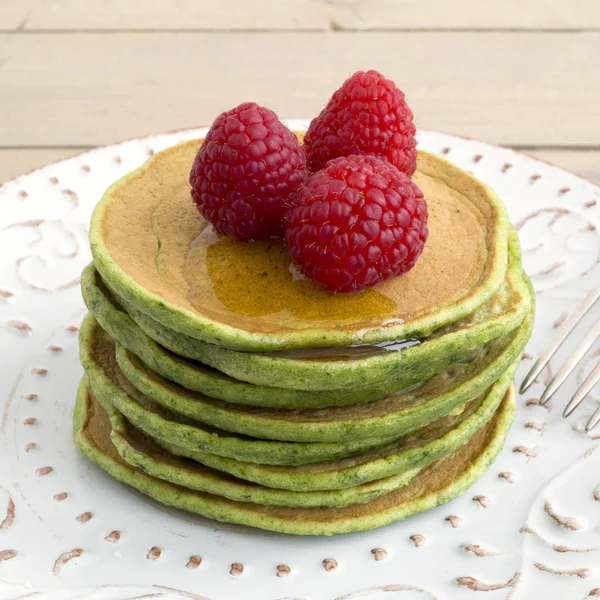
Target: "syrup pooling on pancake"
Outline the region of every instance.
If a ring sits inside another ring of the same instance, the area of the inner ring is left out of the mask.
[[[252,327],[252,321],[258,319],[267,327],[300,327],[296,323],[315,321],[350,321],[358,323],[380,316],[381,320],[403,320],[432,308],[443,302],[459,289],[471,286],[481,271],[485,261],[485,240],[481,232],[483,219],[473,211],[463,197],[431,177],[419,175],[422,188],[429,193],[430,219],[430,236],[422,257],[411,272],[358,294],[332,294],[313,281],[299,274],[292,263],[284,242],[280,240],[259,241],[249,244],[232,238],[220,237],[208,226],[191,243],[186,251],[183,274],[188,286],[187,300],[200,312],[214,312],[214,318],[243,322],[245,327]],[[456,230],[459,247],[448,251],[447,230]]]
[[[422,154],[415,179],[428,201],[430,234],[422,257],[410,272],[360,294],[331,294],[312,281],[297,275],[284,243],[276,240],[248,243],[217,236],[191,204],[184,175],[197,142],[191,142],[161,153],[153,169],[143,170],[114,190],[106,207],[102,228],[103,242],[118,266],[138,284],[176,306],[189,310],[217,322],[250,332],[272,333],[319,328],[359,331],[391,326],[436,311],[437,307],[459,300],[475,288],[490,269],[490,249],[498,216],[486,195],[487,189],[470,182],[456,181],[456,187],[465,186],[460,193],[451,187],[455,174],[431,155]]]
[[[271,355],[231,351],[173,331],[139,311],[129,302],[120,297],[119,302],[141,329],[151,338],[176,354],[210,365],[237,379],[263,386],[301,390],[318,390],[351,387],[355,389],[374,385],[380,390],[369,397],[382,398],[380,383],[386,381],[385,389],[390,393],[429,377],[450,364],[455,358],[484,345],[503,331],[510,331],[519,325],[530,308],[531,300],[522,275],[518,239],[514,230],[509,237],[509,265],[505,282],[494,298],[463,319],[436,330],[423,344],[406,348],[401,352],[385,352],[379,355],[357,360],[314,361],[308,360],[292,360]],[[99,318],[112,332],[113,337],[122,341],[123,335],[112,327],[107,319],[102,316],[103,309],[98,306],[103,302],[91,288],[86,274],[84,278],[84,298],[91,294],[87,301],[92,313],[99,309]],[[470,335],[464,335],[464,327],[469,328]],[[133,352],[140,355],[140,344]],[[402,377],[402,373],[409,374],[409,381]],[[132,332],[128,337],[139,338]],[[102,284],[101,279],[96,278],[98,285]],[[191,386],[188,378],[185,387]],[[148,361],[156,366],[154,359]],[[191,382],[192,389],[198,388]],[[123,322],[120,327],[128,327]],[[127,339],[124,344],[129,347]]]
[[[357,360],[385,354],[389,352],[399,352],[407,348],[420,344],[423,340],[414,339],[394,342],[370,345],[359,345],[347,347],[335,348],[324,348],[302,349],[287,350],[264,354],[268,356],[273,356],[281,358],[316,361],[334,361]]]

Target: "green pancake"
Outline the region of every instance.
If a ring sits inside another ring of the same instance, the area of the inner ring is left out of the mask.
[[[86,456],[114,477],[148,495],[161,503],[219,521],[235,523],[268,530],[301,535],[327,535],[372,529],[429,509],[449,501],[464,491],[487,470],[502,447],[514,416],[515,404],[514,390],[512,386],[493,419],[473,436],[469,442],[447,457],[438,461],[414,477],[410,483],[369,502],[343,507],[295,508],[239,502],[174,484],[154,477],[128,464],[120,457],[111,440],[111,424],[105,412],[92,403],[86,378],[80,387],[74,417],[74,436],[76,444]]]
[[[435,461],[455,451],[469,440],[479,428],[483,427],[494,414],[511,383],[519,361],[516,361],[488,391],[465,405],[463,410],[442,418],[417,432],[392,442],[380,449],[374,450],[349,458],[292,467],[252,464],[201,452],[194,452],[164,441],[157,440],[158,444],[172,454],[189,458],[242,479],[269,487],[299,491],[331,490],[357,486],[368,482],[385,478],[417,468],[423,468]]]
[[[341,506],[367,502],[409,483],[420,470],[416,468],[382,479],[342,490],[334,490],[310,492],[296,492],[285,490],[274,489],[247,482],[194,461],[169,454],[150,438],[130,425],[122,415],[110,404],[100,405],[89,389],[87,400],[82,393],[78,398],[77,402],[88,401],[89,405],[87,409],[90,414],[99,410],[104,410],[110,422],[111,430],[110,437],[121,458],[129,464],[152,476],[189,489],[205,492],[237,501],[278,506],[300,507]]]
[[[111,302],[109,293],[102,290],[103,285],[90,265],[84,272],[81,288],[88,307],[104,328],[116,339],[164,377],[212,397],[242,404],[281,408],[305,408],[343,405],[385,397],[431,377],[470,352],[498,336],[517,327],[531,308],[532,303],[520,266],[518,238],[513,230],[510,239],[511,262],[505,284],[492,300],[467,318],[437,332],[421,344],[397,351],[390,351],[377,347],[343,349],[344,354],[317,357],[318,360],[304,360],[237,352],[194,341],[195,353],[186,344],[191,338],[169,332],[128,306],[143,331],[173,352],[169,353],[135,329],[135,325]],[[249,386],[227,378],[202,365],[187,363],[173,353],[193,358],[218,369],[225,369],[228,375],[268,384]],[[278,388],[278,392],[268,387],[279,383],[291,387],[316,390],[311,392]],[[358,358],[370,352],[370,358]],[[328,388],[319,394],[317,388]],[[350,391],[340,393],[342,388]]]
[[[116,363],[113,341],[97,325],[89,314],[82,324],[80,331],[80,359],[95,396],[103,403],[111,403],[135,426],[152,437],[161,436],[186,447],[244,461],[264,464],[297,465],[346,457],[380,447],[390,442],[390,438],[349,441],[334,443],[293,443],[259,440],[198,424],[191,426],[182,419],[172,421],[164,418],[166,411],[140,394],[121,373]],[[171,418],[177,419],[176,415],[168,413]],[[98,362],[98,355],[103,357],[102,362]]]
[[[337,347],[424,338],[441,327],[465,318],[495,296],[504,281],[507,265],[507,240],[509,225],[505,209],[495,194],[476,178],[443,159],[420,151],[414,180],[423,192],[428,203],[430,233],[423,254],[412,271],[359,294],[331,294],[310,280],[296,276],[283,241],[245,243],[229,238],[218,238],[197,211],[189,196],[188,176],[199,141],[192,141],[156,154],[147,163],[111,186],[95,209],[90,227],[90,240],[94,264],[108,285],[134,308],[167,328],[224,348],[246,351],[274,351],[293,348]]]
[[[133,386],[147,398],[174,413],[220,429],[258,438],[294,442],[343,442],[402,436],[447,415],[465,402],[486,391],[520,355],[529,337],[532,325],[532,317],[528,316],[523,324],[514,332],[496,339],[421,385],[405,392],[379,401],[348,406],[300,411],[250,408],[218,401],[188,390],[161,377],[147,367],[132,354],[121,347],[117,347],[117,359],[121,371]],[[81,352],[88,356],[88,361],[99,365],[112,360],[113,344],[104,344],[102,352],[95,350],[92,342],[102,336],[99,326],[88,321],[81,328]],[[168,435],[164,424],[155,423],[159,438],[176,443],[174,435],[188,437],[190,426],[173,423]],[[151,416],[147,415],[146,421],[140,428],[155,438],[154,432],[148,429]]]
[[[336,354],[335,349],[307,349],[267,354],[240,352],[216,346],[168,329],[138,310],[123,298],[118,300],[142,330],[162,346],[183,357],[193,359],[221,371],[234,378],[258,385],[288,389],[317,391],[380,385],[384,382],[396,382],[396,391],[416,382],[428,379],[454,362],[457,356],[463,356],[505,332],[515,329],[530,309],[526,287],[522,275],[519,240],[515,231],[511,229],[509,240],[509,265],[506,282],[489,302],[462,320],[440,329],[427,339],[415,344],[399,344],[402,349],[395,351],[380,347],[364,346],[340,349]]]
[[[84,270],[82,276],[82,293],[88,309],[104,330],[121,345],[137,356],[151,369],[162,376],[188,389],[200,392],[210,397],[242,405],[272,408],[304,409],[346,405],[364,401],[375,400],[389,396],[397,386],[396,382],[383,382],[377,385],[340,390],[308,391],[259,386],[234,379],[217,370],[198,362],[187,360],[167,350],[158,344],[143,332],[125,311],[119,308],[92,265],[88,265]]]

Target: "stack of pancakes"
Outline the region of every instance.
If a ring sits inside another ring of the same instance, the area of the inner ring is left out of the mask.
[[[249,243],[218,237],[199,214],[190,198],[187,176],[200,141],[193,141],[156,154],[144,166],[112,185],[94,212],[90,233],[93,262],[83,273],[82,288],[89,311],[80,332],[81,360],[85,370],[74,416],[75,440],[85,454],[113,476],[161,502],[217,520],[288,533],[324,535],[370,529],[433,507],[458,495],[487,469],[503,445],[516,407],[512,379],[533,325],[534,296],[521,266],[519,242],[500,200],[483,183],[441,158],[421,151],[415,180],[428,201],[430,236],[420,260],[411,272],[357,295],[331,294],[297,272],[280,240]]]

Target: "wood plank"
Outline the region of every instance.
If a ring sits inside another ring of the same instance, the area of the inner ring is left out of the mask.
[[[29,34],[0,34],[0,116],[0,146],[65,146],[98,145],[154,132],[210,123],[219,112],[250,98],[271,107],[284,118],[309,117],[318,113],[334,89],[359,66],[381,70],[405,89],[419,127],[450,132],[508,145],[549,146],[596,146],[600,141],[600,33],[411,33],[309,33],[217,34],[195,33]],[[400,57],[414,56],[418,48],[418,60],[407,60]]]
[[[79,0],[63,0],[50,2],[46,0],[28,0],[28,6],[21,6],[21,0],[0,0],[0,29],[5,29],[4,14],[21,14],[20,24],[25,19],[25,30],[47,31],[52,30],[286,30],[324,30],[330,27],[330,7],[313,0],[218,0],[139,0],[95,0],[91,2]],[[17,18],[13,16],[9,22],[14,24]]]
[[[24,28],[27,23],[27,19],[34,6],[39,4],[38,0],[0,0],[0,30],[14,31]]]
[[[0,182],[9,180],[20,175],[27,173],[37,168],[69,157],[82,152],[82,149],[72,148],[45,148],[23,149],[4,149],[0,148]]]
[[[463,0],[456,2],[445,0],[369,0],[343,1],[333,4],[332,18],[339,29],[445,29],[515,29],[519,30],[538,29],[590,29],[600,27],[600,2],[595,0]]]
[[[600,151],[582,151],[551,149],[536,149],[527,152],[528,154],[561,167],[600,184]]]
[[[0,149],[0,182],[5,181],[18,176],[39,167],[68,157],[83,151],[79,148]],[[596,182],[600,183],[600,151],[554,150],[542,149],[528,150],[528,154],[564,168]]]
[[[117,30],[121,29],[236,30],[254,30],[277,29],[292,30],[323,29],[520,29],[591,29],[600,27],[600,3],[596,0],[492,0],[461,0],[459,10],[456,3],[443,0],[221,0],[150,0],[143,1],[97,0],[88,3],[78,0],[1,0],[0,5],[0,29],[13,29],[24,23],[27,30]]]

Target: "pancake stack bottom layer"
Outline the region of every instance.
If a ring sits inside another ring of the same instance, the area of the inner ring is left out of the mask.
[[[95,210],[89,235],[94,262],[83,271],[82,292],[89,311],[80,330],[80,355],[85,374],[78,392],[74,417],[74,438],[81,451],[113,476],[165,504],[221,521],[298,535],[329,535],[375,528],[447,502],[468,488],[491,464],[503,445],[515,412],[514,374],[533,327],[534,294],[521,265],[519,242],[500,200],[481,182],[439,157],[421,152],[415,177],[428,202],[431,234],[422,257],[411,272],[359,295],[330,295],[311,281],[296,277],[282,242],[244,243],[217,237],[193,207],[187,186],[187,172],[200,141],[196,140],[156,154],[144,166],[111,186]]]

